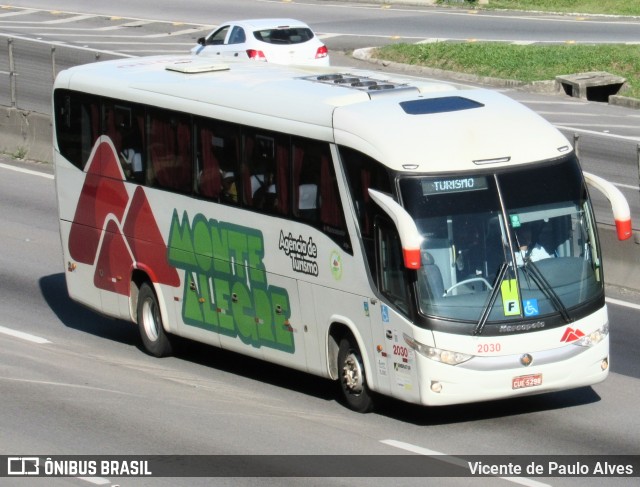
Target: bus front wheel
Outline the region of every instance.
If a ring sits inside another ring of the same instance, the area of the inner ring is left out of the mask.
[[[342,395],[348,407],[353,410],[362,413],[370,412],[373,408],[373,403],[372,394],[367,384],[362,357],[358,347],[353,339],[349,338],[343,338],[340,343],[338,354],[338,365],[339,379]]]
[[[155,292],[149,283],[144,283],[141,287],[139,292],[137,310],[137,317],[139,330],[145,350],[150,354],[157,357],[163,357],[171,354],[172,349],[170,340],[164,329],[158,301]]]

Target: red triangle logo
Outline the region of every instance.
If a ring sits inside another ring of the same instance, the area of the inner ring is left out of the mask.
[[[110,220],[107,225],[98,258],[94,278],[94,283],[97,288],[113,292],[124,295],[129,295],[129,277],[133,263],[132,257],[125,240],[118,226],[115,221]]]
[[[94,280],[95,287],[129,296],[129,277],[133,266],[144,269],[154,282],[178,287],[180,281],[176,269],[170,266],[167,259],[167,249],[143,188],[137,187],[129,205],[129,196],[125,183],[125,178],[112,142],[107,136],[101,136],[98,140],[87,165],[85,179],[69,234],[69,251],[72,258],[80,263],[93,264],[97,259]],[[104,227],[104,236],[100,247],[100,239]]]
[[[561,339],[561,342],[565,342],[569,343],[577,340],[584,336],[584,333],[578,329],[576,330],[570,327],[568,327],[565,331]]]
[[[180,282],[178,274],[175,268],[169,265],[167,257],[167,248],[142,187],[137,187],[133,197],[123,227],[123,231],[132,250],[137,267],[146,270],[153,281],[172,286],[178,286]]]
[[[121,221],[129,198],[123,179],[123,175],[112,144],[108,141],[101,141],[93,152],[87,167],[87,172],[72,224],[69,237],[69,251],[72,258],[81,263],[92,264],[95,259],[99,242],[100,234],[107,216],[113,215],[117,221]],[[108,171],[101,174],[101,169]]]

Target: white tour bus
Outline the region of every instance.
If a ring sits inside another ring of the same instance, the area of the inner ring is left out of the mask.
[[[177,335],[338,381],[347,406],[362,413],[371,409],[373,392],[424,405],[444,405],[532,394],[591,385],[608,375],[609,343],[601,251],[586,182],[604,192],[611,201],[620,239],[631,236],[630,207],[611,183],[582,172],[570,143],[548,122],[509,98],[488,90],[458,90],[449,85],[387,74],[332,67],[288,67],[249,62],[223,65],[194,57],[164,56],[103,62],[71,68],[58,74],[53,91],[56,186],[66,281],[71,298],[109,316],[138,323],[145,350],[159,357],[171,352],[171,335]]]

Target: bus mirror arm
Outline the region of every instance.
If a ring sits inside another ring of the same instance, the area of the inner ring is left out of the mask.
[[[589,185],[603,193],[610,203],[612,208],[617,234],[618,240],[626,240],[632,236],[632,225],[629,204],[621,191],[608,181],[598,176],[587,172],[583,172],[586,181]]]
[[[369,194],[374,201],[382,208],[393,221],[398,231],[403,251],[404,264],[407,269],[419,269],[421,266],[421,245],[423,239],[413,219],[402,206],[389,196],[381,192],[372,189],[368,189]]]

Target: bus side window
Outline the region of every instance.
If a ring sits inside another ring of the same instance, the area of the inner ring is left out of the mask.
[[[244,140],[243,189],[243,197],[245,205],[265,213],[288,216],[289,198],[289,138],[283,135],[273,133],[257,132],[246,128]]]
[[[321,155],[323,151],[328,155],[328,144],[325,144],[298,138],[294,138],[292,146],[293,150],[293,213],[295,217],[312,224],[316,224],[319,220],[320,194],[318,186],[321,181]]]
[[[161,188],[183,193],[190,193],[192,189],[192,170],[193,166],[191,144],[191,120],[186,116],[166,111],[155,111],[150,114],[149,126],[150,130],[149,139],[149,148],[150,170],[148,170],[148,184]]]
[[[213,129],[208,127],[201,127],[198,132],[198,162],[197,193],[209,199],[218,199],[222,191],[222,173],[220,168],[220,164],[216,149],[216,139]]]
[[[378,285],[380,290],[395,306],[406,314],[409,309],[408,301],[409,302],[407,286],[408,279],[406,279],[402,248],[398,232],[394,225],[385,217],[377,217],[375,223],[376,232],[378,275]]]
[[[349,189],[354,206],[370,268],[375,269],[374,229],[373,225],[376,215],[381,214],[382,210],[371,200],[368,190],[372,188],[388,194],[393,193],[390,173],[382,164],[362,153],[346,147],[339,147],[340,157],[347,177]]]
[[[144,179],[144,119],[143,110],[134,106],[120,103],[116,104],[107,101],[103,105],[103,133],[111,139],[115,149],[126,179],[142,183]]]
[[[239,127],[234,124],[205,119],[198,121],[198,128],[196,132],[197,168],[196,191],[200,196],[227,204],[238,205],[238,177],[240,173],[239,166]]]
[[[58,147],[62,155],[74,165],[80,169],[84,169],[100,132],[99,99],[93,96],[80,94],[64,90],[55,90],[55,112]]]

